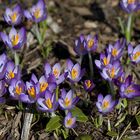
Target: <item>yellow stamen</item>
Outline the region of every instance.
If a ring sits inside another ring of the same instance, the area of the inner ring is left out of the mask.
[[[57,78],[59,73],[58,69],[55,68],[53,71],[54,76]]]
[[[73,122],[72,118],[71,118],[67,120],[66,124],[67,126],[71,126]]]
[[[12,79],[16,76],[15,75],[11,70],[8,75],[8,79]]]
[[[19,35],[17,34],[13,36],[11,42],[12,40],[12,45],[15,46],[19,43]]]
[[[34,87],[30,87],[32,88],[28,89],[28,94],[33,98],[37,97],[36,96]]]
[[[109,107],[109,102],[108,101],[104,101],[102,106],[104,107],[102,108],[106,108],[105,109]]]
[[[39,8],[35,10],[34,15],[36,19],[40,18],[41,17],[41,13]]]
[[[87,44],[88,44],[88,48],[92,48],[92,47],[94,44],[94,40],[90,39]]]
[[[112,54],[114,57],[117,56],[118,52],[119,51],[115,48],[113,48],[112,53]]]
[[[18,86],[16,86],[15,89],[16,94],[20,95],[22,91],[22,88]]]
[[[10,17],[13,23],[16,21],[17,17],[17,13],[15,11]]]
[[[130,86],[126,89],[126,93],[129,94],[135,92],[135,90]]]
[[[78,75],[78,71],[76,69],[72,69],[71,74],[72,79],[76,79]]]
[[[133,55],[133,59],[136,60],[140,57],[140,51],[138,52],[137,52]]]
[[[71,100],[70,100],[67,98],[65,98],[64,102],[66,107],[70,105],[71,104]]]
[[[105,66],[109,64],[109,62],[108,58],[104,57],[103,60],[103,62]]]
[[[86,83],[85,83],[87,88],[90,88],[92,84],[90,80],[87,80]]]
[[[127,0],[128,4],[132,4],[135,3],[135,0],[128,0],[128,2]]]
[[[47,88],[48,87],[48,83],[46,82],[44,83],[40,83],[40,92],[44,92]]]
[[[115,68],[113,67],[109,72],[110,77],[113,78],[114,78],[115,74]]]
[[[45,102],[48,108],[51,109],[52,107],[52,103],[49,97]]]

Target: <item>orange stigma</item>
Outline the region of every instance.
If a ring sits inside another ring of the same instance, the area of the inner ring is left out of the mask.
[[[49,97],[45,102],[48,108],[51,109],[52,107],[52,103]]]
[[[54,76],[57,78],[59,74],[59,70],[55,68],[53,71]]]
[[[78,71],[76,69],[72,69],[71,74],[72,79],[76,79],[78,75]]]
[[[41,17],[41,12],[39,8],[37,8],[34,13],[35,18],[37,19]]]
[[[87,80],[85,83],[87,88],[90,88],[92,84],[90,80]]]
[[[140,56],[140,51],[138,52],[137,52],[133,55],[133,59],[136,61]]]
[[[42,83],[40,83],[40,92],[44,92],[47,88],[48,87],[48,83],[46,82]]]
[[[22,88],[18,86],[16,86],[15,89],[16,94],[20,95],[22,91]]]
[[[11,70],[8,75],[8,79],[12,79],[16,76],[15,75]]]
[[[109,64],[109,61],[107,57],[104,57],[103,60],[103,62],[105,66]]]
[[[135,3],[136,0],[128,0],[128,2],[127,0],[128,4],[132,4]]]
[[[88,48],[92,48],[92,47],[94,44],[94,40],[92,39],[90,39],[87,44],[88,44]]]
[[[67,107],[71,104],[71,100],[70,100],[66,97],[64,101],[66,107]]]
[[[11,15],[10,16],[10,17],[13,23],[16,22],[17,17],[17,13],[15,12]]]
[[[11,40],[12,41],[12,45],[15,46],[19,43],[19,35],[17,34],[13,36]]]
[[[33,98],[37,97],[36,96],[34,87],[30,87],[32,88],[28,89],[28,94]]]
[[[118,55],[118,50],[115,48],[113,48],[112,52],[112,56],[114,56],[114,57]]]
[[[108,101],[104,101],[102,107],[103,105],[104,110],[105,109],[109,107],[109,102]]]

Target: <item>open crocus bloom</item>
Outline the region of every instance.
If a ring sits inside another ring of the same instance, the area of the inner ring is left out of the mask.
[[[53,112],[57,109],[58,105],[58,102],[56,100],[56,94],[54,93],[49,92],[51,91],[46,91],[45,93],[45,97],[43,98],[38,98],[37,102],[38,104],[38,109],[44,112]]]
[[[61,93],[61,97],[58,101],[60,106],[62,107],[60,108],[67,110],[68,109],[72,109],[78,101],[78,97],[72,97],[74,96],[72,90],[68,90],[70,91],[67,93],[66,93],[65,89],[62,89]]]
[[[69,111],[64,120],[64,124],[66,128],[74,128],[76,121],[76,117],[72,117],[72,115]]]
[[[122,9],[128,13],[131,13],[140,9],[140,2],[137,0],[121,0],[120,3]]]
[[[21,28],[18,33],[15,28],[12,28],[10,31],[9,36],[2,32],[1,33],[1,37],[6,46],[7,46],[11,49],[15,50],[19,49],[25,44],[26,40],[26,32],[25,28]]]
[[[44,0],[38,0],[38,3],[28,10],[26,10],[24,11],[24,15],[26,18],[38,23],[39,22],[40,22],[46,19],[47,17],[46,9]]]
[[[120,89],[120,94],[122,98],[133,98],[139,96],[140,96],[140,86],[136,84],[132,81],[132,76],[128,76],[125,80],[125,82],[121,84]]]
[[[81,67],[79,63],[76,63],[75,66],[71,60],[67,60],[67,66],[65,70],[66,73],[67,71],[68,75],[67,77],[70,82],[74,83],[75,82],[79,82],[82,77],[83,77],[85,71],[83,68],[81,71]]]
[[[113,101],[111,95],[106,95],[104,98],[102,94],[99,94],[98,97],[98,101],[97,99],[96,105],[99,111],[99,112],[103,113],[107,113],[112,111],[116,103],[116,101]]]
[[[139,63],[140,61],[140,45],[137,45],[134,49],[133,47],[130,43],[128,46],[128,54],[130,58],[131,61],[135,63]]]
[[[21,23],[22,16],[23,14],[20,6],[18,5],[17,5],[12,9],[8,8],[7,7],[4,15],[4,20],[10,25],[14,25],[12,26],[17,25]]]

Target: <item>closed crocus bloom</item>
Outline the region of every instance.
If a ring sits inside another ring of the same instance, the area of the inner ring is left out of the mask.
[[[84,89],[89,92],[95,87],[95,86],[92,80],[85,80],[84,83]]]
[[[11,61],[10,60],[7,64],[5,76],[5,80],[7,84],[10,84],[11,80],[14,79],[15,79],[19,80],[21,76],[21,72],[19,66],[14,64],[15,63]]]
[[[111,54],[105,54],[101,53],[100,56],[100,60],[95,60],[95,62],[96,66],[100,69],[102,69],[107,66],[112,62],[111,59]]]
[[[61,97],[58,101],[60,106],[61,106],[62,109],[67,110],[72,109],[78,101],[78,97],[74,97],[74,94],[72,90],[69,90],[68,93],[64,90],[66,89],[62,89],[61,93]]]
[[[96,105],[99,111],[99,112],[103,113],[107,113],[112,111],[116,103],[116,101],[113,101],[111,95],[106,95],[104,98],[102,94],[99,94],[98,97],[98,101],[97,99]]]
[[[26,33],[25,28],[22,28],[17,32],[15,28],[12,28],[10,31],[9,36],[2,32],[1,33],[1,38],[7,47],[8,46],[10,49],[15,50],[20,49],[23,45],[24,47],[24,45],[26,41]]]
[[[56,94],[54,93],[49,92],[51,91],[46,91],[45,96],[44,98],[38,98],[37,102],[38,104],[38,109],[44,112],[53,112],[57,109],[58,105],[58,102],[56,100]]]
[[[75,126],[76,121],[76,117],[72,117],[72,115],[69,111],[64,119],[64,126],[67,128],[74,128]]]
[[[87,51],[85,47],[86,43],[85,45],[85,38],[83,34],[81,34],[79,38],[76,39],[75,44],[75,49],[74,47],[75,52],[79,55],[84,55],[88,52]]]
[[[45,75],[50,81],[58,83],[56,84],[58,85],[64,81],[67,75],[66,73],[62,73],[62,69],[60,63],[57,63],[53,65],[55,66],[51,67],[49,63],[46,63],[45,66]]]
[[[10,95],[13,99],[17,100],[21,100],[20,99],[21,94],[25,94],[26,91],[24,82],[20,80],[13,79],[10,83],[9,89]]]
[[[131,13],[140,9],[140,2],[137,0],[121,0],[120,3],[121,6],[123,10],[127,12],[127,13]]]
[[[121,84],[120,89],[120,94],[122,98],[133,98],[139,96],[140,96],[140,86],[136,84],[132,81],[132,76],[128,76],[125,81],[125,82]]]
[[[0,79],[3,79],[5,75],[7,63],[7,56],[3,53],[4,54],[0,55]]]
[[[122,71],[122,67],[120,66],[120,62],[117,61],[112,64],[110,64],[102,70],[101,76],[106,80],[111,81],[118,78],[120,75]]]
[[[93,38],[91,35],[88,35],[85,42],[85,48],[88,52],[93,51],[95,51],[97,49],[98,43],[98,37],[96,34]]]
[[[67,77],[70,82],[74,83],[75,82],[79,82],[83,76],[85,72],[85,71],[83,68],[81,71],[81,67],[79,63],[76,63],[75,66],[71,60],[67,60],[67,66],[65,70],[65,72],[69,73],[68,74]]]
[[[0,104],[3,103],[5,103],[5,98],[3,97],[6,92],[5,81],[4,80],[0,80]]]
[[[21,23],[22,16],[23,14],[20,6],[18,5],[17,5],[12,9],[8,8],[7,7],[5,12],[4,15],[4,19],[9,25],[13,25],[13,26],[17,25]]]
[[[33,7],[28,10],[25,10],[24,12],[24,16],[28,19],[33,21],[37,23],[42,21],[46,19],[47,17],[46,7],[44,6],[46,6],[44,0],[38,0],[37,4],[33,6]]]
[[[115,44],[114,45],[110,44],[109,45],[107,49],[108,55],[110,53],[112,56],[113,60],[119,60],[121,57],[123,53],[123,50],[125,46],[126,40],[124,39],[120,40],[117,40]]]
[[[134,49],[133,47],[130,43],[128,46],[128,54],[130,58],[130,60],[134,63],[139,63],[140,61],[140,45],[137,45]]]

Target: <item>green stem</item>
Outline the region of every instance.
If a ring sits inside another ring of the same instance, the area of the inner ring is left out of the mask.
[[[39,45],[42,45],[42,39],[39,28],[37,22],[35,25],[35,33],[37,34],[35,34],[39,43]]]
[[[114,95],[115,95],[114,85],[113,82],[109,81],[109,85],[111,94]]]
[[[14,58],[16,66],[17,65],[19,65],[19,56],[15,50],[14,54]]]
[[[119,17],[117,18],[121,29],[122,34],[126,33],[125,32],[124,25],[122,19]]]
[[[92,56],[90,52],[88,54],[89,60],[90,72],[90,78],[93,78],[94,74],[93,71],[93,67]]]

